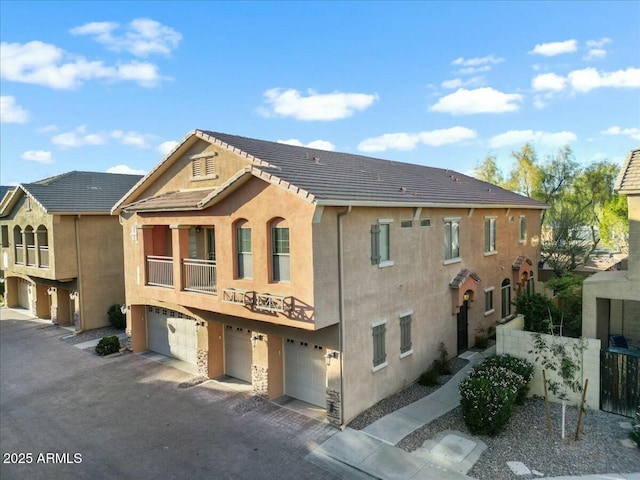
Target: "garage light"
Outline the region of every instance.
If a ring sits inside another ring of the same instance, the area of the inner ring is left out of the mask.
[[[332,357],[333,358],[337,358],[338,354],[338,352],[334,352],[327,352],[325,356],[325,362],[327,366],[330,366]]]
[[[47,289],[47,293],[50,297],[51,296],[56,292],[56,288],[54,287],[50,287]]]
[[[251,338],[251,340],[252,346],[255,348],[257,344],[258,341],[262,341],[263,339],[263,335],[256,335]]]

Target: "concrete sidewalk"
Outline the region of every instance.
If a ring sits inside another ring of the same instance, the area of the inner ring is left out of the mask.
[[[410,453],[395,446],[402,439],[417,429],[452,410],[460,404],[459,385],[473,367],[487,356],[495,354],[495,346],[482,353],[472,352],[466,355],[469,363],[435,392],[378,420],[360,431],[347,428],[333,436],[307,456],[307,460],[335,472],[343,465],[345,478],[360,478],[428,480],[457,480],[470,478],[465,475],[486,446],[481,441],[449,432],[431,449],[422,448]]]

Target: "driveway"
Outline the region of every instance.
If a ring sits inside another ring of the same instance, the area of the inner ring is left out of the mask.
[[[160,364],[131,353],[117,356],[98,357],[59,340],[67,331],[43,321],[30,319],[14,311],[3,308],[0,313],[0,448],[2,454],[1,479],[72,479],[85,478],[108,479],[330,479],[336,477],[303,459],[305,455],[336,432],[330,427],[300,414],[211,382],[180,389],[179,384],[194,379],[190,374]]]

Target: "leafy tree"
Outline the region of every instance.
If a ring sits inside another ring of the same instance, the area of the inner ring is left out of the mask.
[[[560,335],[579,337],[582,331],[582,288],[584,277],[568,272],[564,272],[561,276],[548,280],[547,285],[553,290],[558,301],[558,307],[562,321]]]
[[[502,173],[496,162],[496,157],[488,154],[484,161],[478,164],[474,169],[474,175],[477,179],[499,186],[504,187],[505,181]]]
[[[512,156],[516,161],[516,165],[514,169],[511,173],[506,183],[506,188],[521,194],[537,200],[544,201],[541,191],[541,187],[543,176],[543,171],[538,165],[537,155],[531,144],[527,143],[517,152],[512,152]]]
[[[600,236],[602,244],[614,251],[618,251],[627,254],[629,250],[629,236],[628,205],[626,196],[615,194],[602,205],[596,208],[599,220],[600,232]]]

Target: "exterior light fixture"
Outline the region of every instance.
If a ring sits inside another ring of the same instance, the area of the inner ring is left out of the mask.
[[[69,295],[70,300],[71,300],[75,301],[78,297],[78,295],[79,295],[77,291],[71,291]]]
[[[330,366],[332,357],[333,358],[337,358],[338,356],[338,352],[334,352],[327,352],[325,355],[325,362],[327,366]]]
[[[467,292],[463,295],[463,299],[466,301],[467,301],[470,299],[470,295],[469,292]]]
[[[258,341],[262,341],[263,339],[263,335],[253,335],[251,339],[252,347],[256,347]]]
[[[127,306],[128,305],[124,304],[120,306],[120,310],[122,314],[126,314],[127,310]]]
[[[56,288],[54,287],[50,287],[47,289],[47,293],[50,297],[51,296],[56,292]]]

